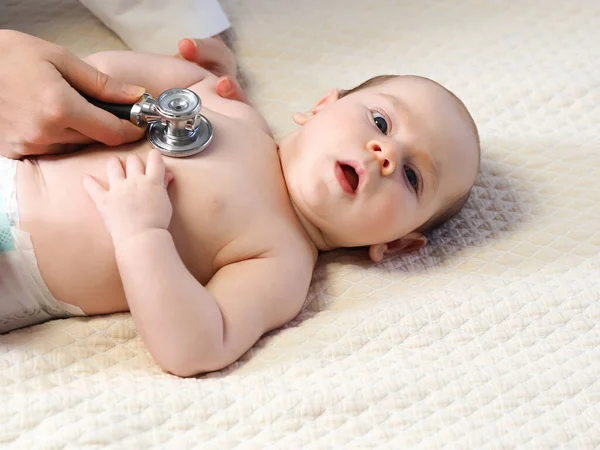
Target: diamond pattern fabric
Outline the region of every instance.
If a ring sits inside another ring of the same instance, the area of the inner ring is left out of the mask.
[[[315,448],[566,448],[591,449],[600,447],[600,119],[600,3],[593,0],[541,0],[481,2],[476,0],[368,1],[223,0],[236,32],[236,49],[252,100],[280,137],[294,128],[291,113],[307,110],[332,87],[349,88],[375,74],[410,73],[428,76],[452,89],[467,104],[479,126],[483,149],[481,172],[468,204],[458,217],[432,235],[431,244],[418,253],[372,265],[358,249],[322,254],[303,310],[291,324],[262,338],[241,360],[225,370],[192,379],[178,379],[161,372],[149,356],[128,314],[57,321],[0,336],[0,446],[11,448],[194,448],[212,449]],[[0,22],[65,45],[80,55],[125,46],[74,0],[4,0]]]

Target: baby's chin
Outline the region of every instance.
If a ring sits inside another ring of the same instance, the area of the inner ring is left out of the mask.
[[[369,247],[374,242],[374,238],[365,234],[361,235],[357,232],[349,235],[347,228],[342,231],[336,232],[337,231],[324,232],[323,234],[327,237],[327,241],[335,248],[354,248]]]

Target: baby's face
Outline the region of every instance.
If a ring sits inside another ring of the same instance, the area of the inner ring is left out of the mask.
[[[456,100],[445,90],[431,81],[415,77],[399,77],[337,99],[335,93],[323,102],[319,111],[299,123],[304,125],[281,141],[281,149],[289,155],[284,167],[287,185],[295,205],[308,220],[320,230],[327,243],[334,247],[347,247],[386,243],[407,235],[417,229],[447,204],[467,192],[474,182],[478,168],[478,146],[474,131]]]

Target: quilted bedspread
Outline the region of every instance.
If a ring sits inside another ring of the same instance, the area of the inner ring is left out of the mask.
[[[433,234],[431,244],[420,252],[373,265],[360,250],[323,254],[316,269],[305,308],[291,324],[262,338],[241,360],[223,371],[182,380],[162,372],[149,356],[128,314],[57,321],[0,336],[0,447],[31,449],[80,448],[204,448],[208,449],[319,448],[599,448],[600,436],[600,1],[527,0],[517,1],[440,0],[404,1],[396,0],[330,1],[230,0],[222,2],[238,34],[235,45],[252,99],[279,136],[292,129],[291,112],[305,110],[332,87],[349,88],[378,73],[411,73],[429,76],[455,91],[467,104],[479,125],[483,147],[482,168],[472,196],[461,215]],[[124,48],[124,44],[74,0],[4,0],[0,10],[0,26],[23,30],[67,46],[80,57],[98,50]]]

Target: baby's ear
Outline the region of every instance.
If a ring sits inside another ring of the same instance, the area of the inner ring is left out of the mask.
[[[371,245],[369,248],[369,253],[370,259],[374,262],[380,262],[387,256],[389,256],[412,252],[421,249],[426,245],[427,241],[426,237],[421,232],[412,232],[407,235],[398,239],[387,243]]]
[[[334,89],[325,96],[318,101],[309,113],[294,113],[293,118],[294,122],[299,125],[302,126],[308,122],[311,118],[319,112],[327,105],[339,99],[340,95],[339,90]]]

